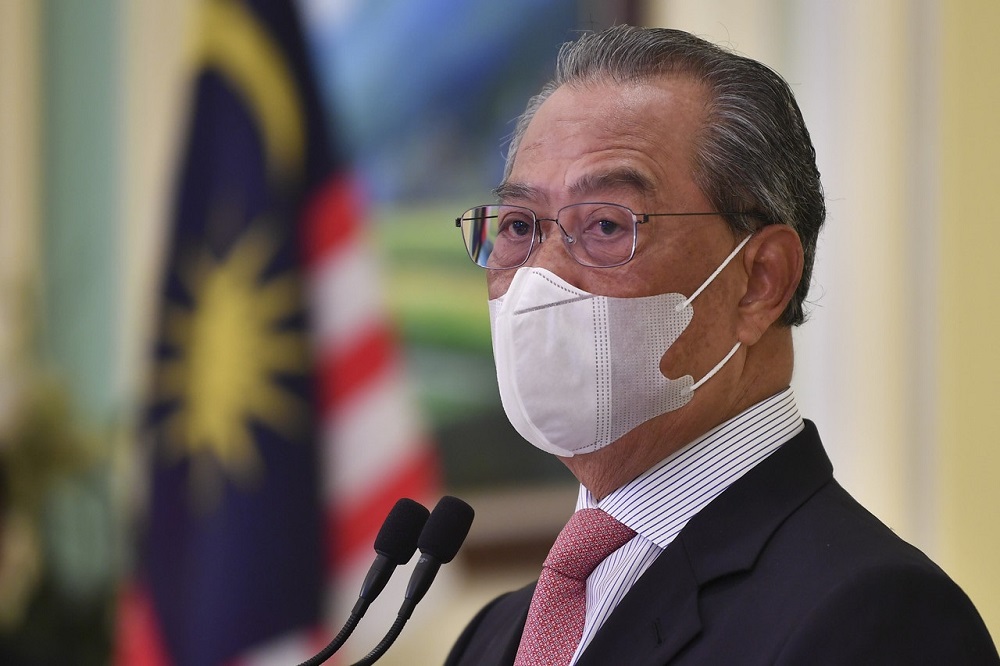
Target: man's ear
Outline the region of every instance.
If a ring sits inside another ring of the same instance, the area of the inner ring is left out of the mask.
[[[747,277],[746,290],[739,304],[739,327],[738,334],[740,342],[747,346],[755,344],[770,326],[779,320],[796,289],[801,279],[804,261],[802,245],[796,232],[789,226],[782,224],[772,224],[759,229],[745,247],[743,257]]]

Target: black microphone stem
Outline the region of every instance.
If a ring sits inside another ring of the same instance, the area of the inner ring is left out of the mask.
[[[360,621],[363,615],[352,613],[347,621],[338,634],[325,648],[308,660],[298,665],[300,666],[319,666],[337,651],[349,637]]]
[[[399,614],[390,629],[377,646],[370,651],[366,656],[351,666],[370,666],[376,662],[388,649],[398,637],[407,621],[409,617],[409,613],[405,616]],[[412,606],[410,610],[412,613]]]
[[[408,586],[404,600],[397,614],[397,618],[391,628],[379,643],[361,660],[351,666],[370,666],[383,655],[398,637],[417,604],[424,597],[441,566],[441,562],[432,557],[422,554],[418,561]]]

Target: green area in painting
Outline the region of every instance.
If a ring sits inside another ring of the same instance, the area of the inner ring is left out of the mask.
[[[387,294],[390,310],[407,343],[423,346],[429,345],[488,355],[491,349],[484,271],[476,267],[468,258],[463,247],[459,231],[454,225],[455,210],[462,210],[461,206],[434,205],[430,206],[405,205],[375,211],[374,228],[378,245],[386,264]]]

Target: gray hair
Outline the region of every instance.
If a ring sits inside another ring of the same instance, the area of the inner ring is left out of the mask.
[[[767,224],[784,223],[796,231],[804,248],[803,276],[780,321],[789,327],[805,321],[803,306],[809,287],[819,232],[825,218],[825,202],[814,150],[795,98],[784,79],[768,67],[679,30],[618,25],[600,33],[589,33],[560,47],[554,78],[531,100],[517,122],[508,149],[504,180],[509,177],[518,147],[530,121],[544,101],[561,85],[608,81],[627,84],[665,75],[691,76],[704,84],[710,97],[705,122],[696,140],[695,181],[717,210],[744,213],[725,216],[734,233],[745,235]]]

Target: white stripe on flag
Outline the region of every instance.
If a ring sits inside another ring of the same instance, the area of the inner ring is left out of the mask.
[[[393,363],[390,369],[373,382],[364,395],[333,411],[322,426],[328,454],[325,459],[324,496],[329,500],[350,502],[371,493],[371,488],[386,476],[386,472],[410,460],[410,453],[419,450],[419,434],[424,429],[413,406],[400,365]]]

